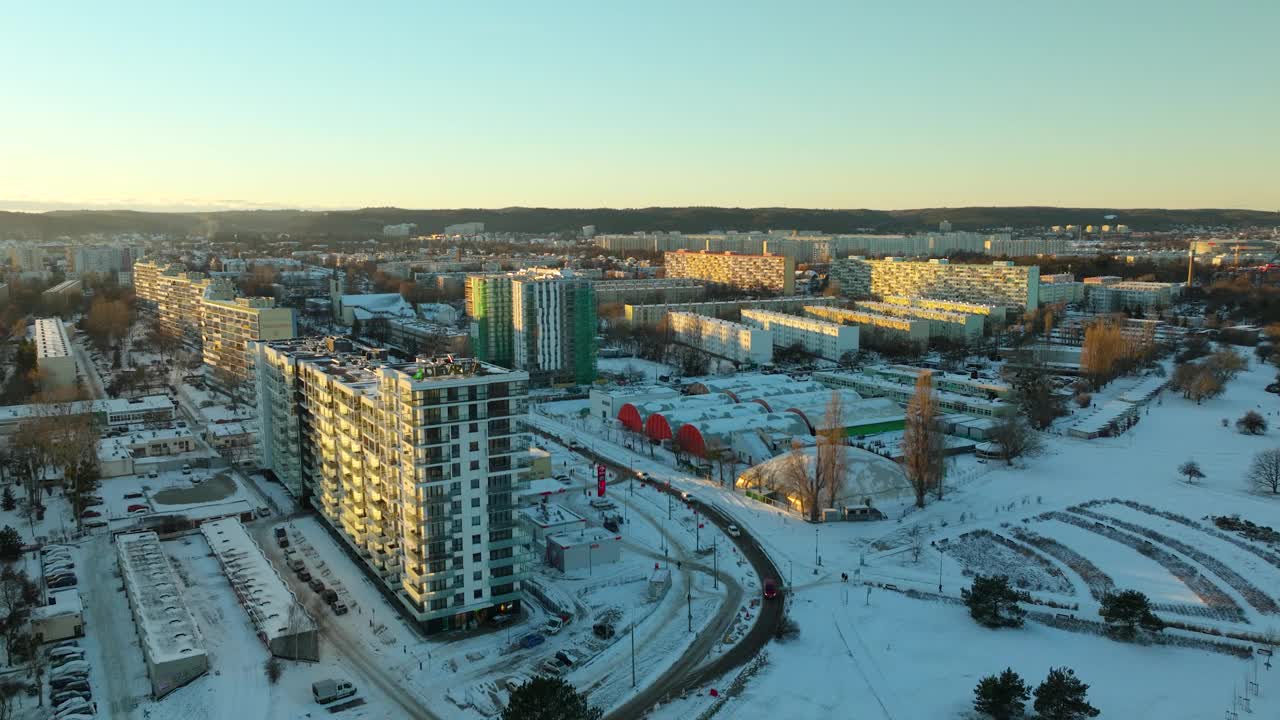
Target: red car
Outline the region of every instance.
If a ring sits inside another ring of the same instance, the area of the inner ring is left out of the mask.
[[[101,517],[101,513],[95,510],[85,510],[81,515],[82,519],[88,518],[92,518]]]
[[[765,580],[763,586],[763,594],[766,599],[775,599],[778,595],[777,581],[771,578]]]
[[[131,513],[138,511],[148,511],[149,507],[145,505],[139,504],[132,504],[127,507],[127,511]]]

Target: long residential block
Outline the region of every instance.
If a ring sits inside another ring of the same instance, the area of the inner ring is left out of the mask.
[[[858,301],[855,307],[873,313],[907,319],[924,321],[928,327],[929,339],[942,338],[964,342],[971,342],[982,337],[983,329],[982,316],[915,306],[873,301]]]
[[[758,309],[743,309],[740,316],[743,323],[771,332],[774,348],[789,347],[798,344],[808,353],[830,360],[837,361],[848,352],[857,353],[859,346],[859,330],[856,326],[844,325],[812,318]]]
[[[665,275],[669,278],[688,278],[704,280],[711,284],[748,290],[765,290],[789,294],[794,292],[795,261],[792,257],[777,255],[743,255],[731,253],[720,253],[675,251],[664,253]]]
[[[834,305],[841,303],[842,299],[834,297],[812,296],[791,296],[785,297],[750,300],[712,301],[688,303],[668,303],[641,305],[629,304],[624,307],[625,318],[632,327],[657,327],[665,321],[668,312],[686,312],[724,319],[732,319],[738,317],[742,309],[765,309],[783,313],[800,314],[805,306]]]
[[[1039,268],[1035,266],[1021,266],[1005,261],[996,261],[989,265],[953,264],[944,259],[916,262],[895,258],[871,260],[856,256],[832,262],[830,276],[843,294],[857,298],[896,296],[951,300],[972,303],[1035,308],[1038,304]]]
[[[856,326],[860,327],[860,338],[867,337],[876,341],[890,339],[901,340],[918,345],[926,345],[930,338],[930,329],[927,321],[916,319],[898,317],[862,310],[823,306],[808,306],[803,309],[808,315],[827,321]]]
[[[685,312],[675,312],[668,315],[670,331],[677,341],[739,363],[764,364],[772,361],[773,339],[768,331],[742,324]]]

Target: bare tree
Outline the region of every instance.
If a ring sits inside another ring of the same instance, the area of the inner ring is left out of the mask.
[[[835,508],[838,497],[845,487],[848,471],[848,458],[844,443],[844,413],[842,397],[838,390],[832,390],[824,415],[822,427],[817,429],[817,449],[815,473],[821,476],[826,492],[826,507]]]
[[[1271,449],[1260,452],[1255,455],[1246,477],[1251,487],[1260,492],[1269,492],[1273,494],[1280,494],[1280,449]]]
[[[913,557],[913,562],[919,563],[924,547],[924,535],[920,526],[918,524],[912,526],[907,533],[909,547]]]
[[[819,506],[825,485],[821,473],[816,472],[817,461],[813,462],[814,472],[810,471],[809,463],[802,445],[798,442],[793,442],[792,449],[783,461],[780,480],[788,496],[797,499],[801,506],[801,511],[812,523],[819,519]]]
[[[1040,454],[1043,448],[1043,443],[1039,434],[1032,430],[1026,422],[1016,415],[1012,415],[1002,418],[992,429],[992,439],[1000,445],[1008,465],[1012,465],[1014,457],[1032,457]]]
[[[1206,477],[1197,462],[1193,460],[1188,460],[1179,466],[1178,470],[1179,474],[1185,476],[1188,483],[1192,483],[1196,480]]]
[[[943,461],[943,436],[937,426],[938,404],[933,389],[931,372],[921,372],[916,382],[915,393],[907,405],[904,436],[902,441],[903,463],[908,478],[915,492],[916,507],[924,507],[926,495],[930,489],[935,490],[940,500],[942,496],[942,480],[945,469]]]

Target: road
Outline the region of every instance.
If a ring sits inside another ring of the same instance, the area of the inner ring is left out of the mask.
[[[784,602],[780,599],[762,605],[756,622],[739,643],[711,662],[699,667],[723,633],[705,632],[655,682],[609,714],[607,720],[627,720],[641,717],[657,704],[701,686],[735,668],[744,664],[759,653],[775,635],[784,615]],[[740,536],[732,539],[760,578],[780,578],[781,574],[767,554],[745,528],[740,528]],[[636,477],[634,471],[600,456],[584,447],[574,451],[612,469],[618,477]],[[703,515],[722,530],[732,522],[718,507],[700,502]],[[560,438],[543,431],[529,423],[530,431],[558,443],[563,442]],[[716,619],[717,624],[721,622],[726,608],[731,615],[737,611],[737,604],[726,604]],[[675,495],[680,491],[655,482],[653,488]]]
[[[74,354],[80,373],[84,378],[88,389],[93,399],[103,399],[107,397],[103,383],[96,367],[91,360],[81,341],[74,341],[72,345]]]
[[[401,687],[398,679],[381,666],[376,658],[370,654],[366,646],[324,610],[312,612],[323,637],[331,643],[342,658],[360,670],[362,676],[356,679],[357,687],[365,680],[384,694],[403,714],[396,716],[423,720],[441,720],[438,716],[426,709],[416,697]],[[298,598],[308,597],[311,592],[285,565],[283,557],[274,539],[272,530],[278,523],[261,521],[249,524],[249,530],[266,555],[277,567],[278,574],[291,588]]]

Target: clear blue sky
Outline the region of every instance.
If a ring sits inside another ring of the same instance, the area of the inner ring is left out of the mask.
[[[42,2],[8,3],[0,34],[0,208],[115,207],[424,207],[720,205],[889,208],[1032,204],[1123,207],[1280,207],[1280,3],[1276,0],[1192,0],[823,2],[341,2]]]

